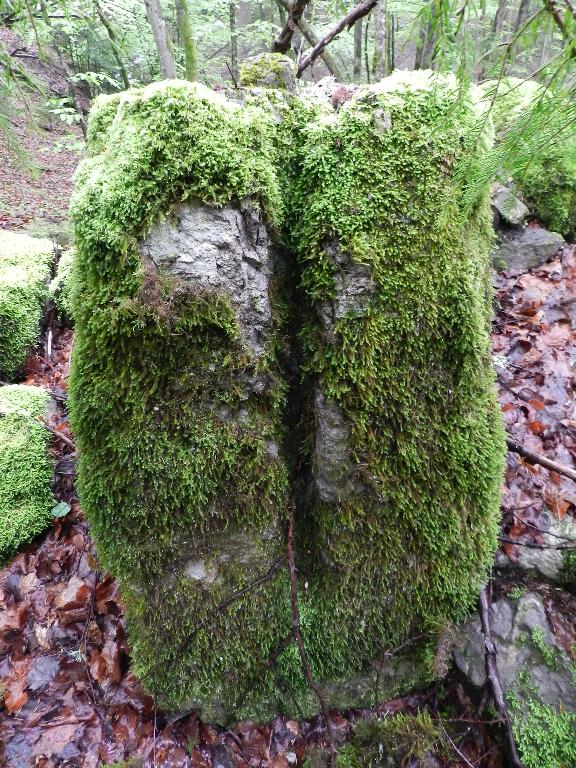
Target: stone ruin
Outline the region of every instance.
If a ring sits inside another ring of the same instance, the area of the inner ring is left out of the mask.
[[[299,90],[262,87],[260,80],[224,96],[195,83],[168,81],[97,100],[90,118],[88,158],[80,165],[72,207],[77,251],[72,301],[77,330],[70,393],[71,417],[80,454],[79,495],[94,534],[101,564],[118,578],[126,606],[133,669],[161,706],[176,710],[197,708],[205,719],[223,722],[235,717],[267,718],[277,712],[312,714],[319,705],[307,682],[293,634],[286,538],[290,518],[294,524],[300,626],[312,672],[330,707],[366,706],[439,675],[436,648],[450,624],[467,616],[496,549],[504,441],[489,355],[491,214],[489,188],[472,206],[465,204],[465,164],[486,150],[486,139],[478,135],[479,97],[474,90],[462,98],[454,79],[426,72],[400,72],[372,86],[350,90],[346,100],[334,99],[334,84]],[[391,651],[401,645],[405,650],[391,665]],[[277,75],[261,82],[279,86]]]

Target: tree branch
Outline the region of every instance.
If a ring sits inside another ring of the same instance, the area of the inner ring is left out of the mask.
[[[509,451],[516,453],[522,457],[531,464],[538,464],[561,475],[576,481],[576,470],[570,468],[556,462],[544,456],[535,453],[523,447],[513,437],[507,437],[506,441]]]
[[[292,633],[300,654],[301,661],[308,684],[315,694],[319,702],[327,730],[332,756],[336,754],[336,747],[328,708],[324,697],[312,674],[300,628],[300,620],[297,589],[297,574],[293,550],[294,528],[292,514],[289,524],[287,542],[287,555],[290,577]]]
[[[510,755],[510,761],[513,768],[525,768],[519,756],[515,742],[508,708],[498,673],[496,650],[492,637],[489,616],[489,604],[486,586],[479,595],[479,610],[485,650],[485,663],[486,677],[490,684],[496,709],[505,727]]]
[[[305,9],[308,4],[309,0],[294,0],[288,10],[288,16],[280,34],[273,44],[273,51],[279,53],[286,53],[290,48],[291,41],[295,31],[299,24]]]
[[[303,73],[316,59],[321,54],[325,47],[341,33],[346,28],[349,30],[359,19],[369,14],[376,5],[379,0],[363,0],[357,5],[351,11],[334,25],[329,31],[314,47],[304,58],[298,67],[297,76],[300,77]]]

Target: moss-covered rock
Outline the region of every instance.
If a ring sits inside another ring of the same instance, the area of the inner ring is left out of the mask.
[[[53,465],[46,452],[50,442],[50,434],[38,420],[39,416],[45,416],[49,399],[48,393],[39,388],[22,385],[0,386],[0,498],[0,564],[4,563],[8,557],[16,552],[19,547],[43,531],[50,523],[54,504],[51,488]]]
[[[294,61],[288,57],[277,53],[266,53],[245,59],[240,68],[240,86],[247,88],[260,87],[277,89],[283,91],[294,92],[296,85],[296,66]]]
[[[535,148],[527,165],[513,175],[513,180],[532,214],[538,218],[544,226],[569,238],[574,238],[576,231],[576,134],[571,126],[564,126],[561,140],[552,135],[548,144],[542,148]],[[543,86],[533,81],[523,81],[516,78],[506,78],[499,84],[493,107],[493,117],[498,139],[503,140],[506,133],[517,126],[520,120],[525,118],[539,101],[547,99]],[[497,82],[489,81],[483,85],[484,92],[492,99]]]
[[[134,670],[165,707],[200,706],[208,719],[224,720],[229,714],[266,718],[277,710],[313,713],[318,704],[307,686],[291,631],[289,582],[284,553],[285,524],[291,508],[296,508],[301,627],[313,671],[333,707],[368,703],[400,683],[379,672],[388,651],[412,637],[431,639],[448,617],[462,617],[473,601],[495,547],[504,446],[488,352],[490,215],[488,190],[472,216],[463,211],[461,165],[485,150],[473,129],[478,117],[471,99],[459,101],[455,82],[425,74],[395,78],[357,94],[337,114],[324,105],[251,93],[241,106],[198,85],[173,81],[137,89],[97,105],[90,127],[89,157],[80,166],[72,207],[77,245],[73,307],[77,333],[70,391],[72,423],[80,450],[79,491],[104,565],[118,577],[126,603]],[[425,678],[417,663],[401,668],[405,686]],[[427,657],[419,646],[418,664]]]
[[[27,354],[38,338],[40,330],[39,326],[48,288],[53,251],[51,242],[46,239],[39,239],[15,232],[0,230],[0,378],[11,378],[15,376],[24,363]]]
[[[74,287],[74,273],[73,269],[74,261],[74,249],[70,248],[62,253],[57,265],[56,274],[50,283],[49,288],[49,296],[55,304],[58,315],[61,320],[73,321],[72,294]]]

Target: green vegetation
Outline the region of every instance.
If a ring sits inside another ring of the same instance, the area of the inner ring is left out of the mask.
[[[423,712],[416,715],[398,714],[388,718],[359,721],[349,744],[345,745],[338,753],[336,761],[337,768],[378,768],[388,766],[392,760],[394,765],[406,765],[415,760],[423,760],[431,752],[437,749],[443,743],[440,734],[429,713]]]
[[[23,234],[0,230],[0,378],[13,378],[21,368],[30,349],[37,342],[42,311],[47,294],[47,288],[53,254],[50,240],[32,238]]]
[[[51,435],[37,420],[37,416],[44,416],[48,399],[47,393],[43,389],[21,385],[11,385],[0,388],[0,488],[0,563],[4,562],[22,545],[43,531],[51,521],[51,510],[54,504],[50,486],[52,479],[52,465],[47,453]]]
[[[72,299],[72,295],[74,280],[73,274],[74,254],[74,249],[69,249],[63,252],[58,262],[56,274],[49,286],[49,295],[56,307],[58,315],[61,319],[65,318],[69,320],[73,319]]]
[[[511,704],[511,713],[513,717],[513,729],[519,752],[525,768],[572,768],[576,763],[576,717],[574,713],[559,710],[531,699],[524,704],[512,697]]]
[[[281,707],[313,712],[318,703],[307,687],[296,647],[291,642],[287,567],[283,564],[255,589],[242,592],[284,553],[282,529],[288,513],[288,471],[283,457],[272,458],[266,445],[283,440],[287,394],[281,368],[287,299],[281,280],[273,285],[273,309],[278,327],[260,359],[243,346],[230,298],[217,291],[199,291],[161,271],[140,252],[137,241],[183,200],[221,205],[250,197],[261,202],[270,233],[297,253],[302,290],[297,319],[305,362],[305,391],[312,392],[316,381],[352,423],[350,448],[364,491],[340,502],[298,509],[297,529],[302,633],[316,678],[339,682],[366,673],[366,662],[414,634],[435,634],[448,616],[455,621],[470,609],[495,549],[504,445],[488,350],[491,293],[488,260],[491,238],[488,190],[470,218],[459,206],[463,192],[457,169],[478,150],[471,129],[478,117],[473,102],[456,100],[454,80],[425,75],[396,77],[357,95],[337,113],[282,100],[282,121],[278,122],[267,98],[240,107],[198,85],[170,82],[128,92],[115,101],[98,102],[90,130],[90,157],[80,165],[72,207],[77,247],[73,307],[77,330],[70,395],[72,423],[80,451],[79,492],[96,540],[102,565],[118,577],[126,604],[134,670],[165,707],[202,705],[204,717],[221,720],[227,712],[265,718]],[[375,290],[365,314],[346,313],[327,335],[318,327],[316,311],[334,296],[336,267],[324,246],[334,240],[354,263],[370,268]],[[246,535],[261,548],[256,568],[220,555]],[[344,706],[377,696],[378,687],[329,690],[330,704]],[[259,374],[267,379],[266,394],[248,398],[238,381]],[[221,578],[190,577],[190,564],[196,572],[216,569]],[[309,404],[301,402],[298,411],[311,417]]]
[[[455,99],[455,81],[422,73],[399,73],[348,100],[337,113],[305,125],[290,214],[294,248],[298,255],[307,305],[313,308],[302,330],[308,393],[317,387],[342,410],[350,431],[350,487],[337,502],[319,501],[302,515],[300,537],[305,543],[302,567],[309,577],[305,639],[317,676],[328,679],[356,672],[360,662],[423,632],[434,636],[447,617],[456,623],[472,608],[496,547],[505,438],[490,365],[488,330],[492,311],[489,260],[492,237],[488,189],[470,218],[460,208],[464,191],[458,169],[483,149],[475,143],[476,106]],[[367,266],[374,286],[365,307],[348,311],[323,328],[316,318],[334,313],[334,296],[356,263]],[[338,265],[339,253],[350,256],[351,264]]]
[[[504,141],[511,130],[514,136],[519,124],[526,123],[526,129],[519,142],[526,145],[531,156],[528,162],[511,174],[518,190],[531,212],[549,229],[570,238],[576,235],[576,138],[569,124],[562,127],[562,105],[555,103],[539,84],[533,81],[524,82],[515,78],[507,78],[499,85],[494,104],[493,116],[498,138]],[[546,137],[546,131],[530,136],[541,127],[538,112],[546,119],[549,109],[557,109],[558,115],[553,123],[559,124],[554,135],[549,136],[543,147],[531,146]],[[483,87],[492,98],[496,82],[488,82]],[[530,129],[530,113],[535,112],[534,127]]]

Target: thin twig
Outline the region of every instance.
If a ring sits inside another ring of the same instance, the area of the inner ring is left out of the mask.
[[[308,53],[299,64],[297,72],[297,77],[301,77],[303,73],[316,59],[322,52],[326,46],[346,28],[350,29],[356,21],[370,13],[379,0],[363,0],[332,27],[329,31]]]
[[[334,757],[337,750],[328,709],[326,701],[320,689],[313,676],[308,659],[300,627],[300,619],[297,588],[297,572],[295,563],[293,546],[294,534],[293,515],[291,515],[289,523],[287,541],[287,554],[290,577],[291,605],[291,623],[293,636],[298,648],[304,672],[309,686],[314,692],[319,702],[327,730],[332,756]]]
[[[499,541],[529,548],[541,550],[572,550],[576,549],[576,540],[571,543],[555,544],[543,544],[535,542],[525,542],[503,535],[499,536]]]
[[[539,454],[533,452],[525,448],[513,438],[509,436],[506,441],[509,450],[521,456],[531,464],[538,464],[550,470],[555,471],[559,474],[576,481],[576,470],[572,469]]]
[[[490,610],[487,590],[485,586],[480,592],[479,601],[479,609],[482,631],[484,639],[486,676],[491,688],[495,707],[505,727],[510,755],[510,761],[513,768],[525,768],[519,756],[515,742],[508,708],[498,673],[496,648],[492,638],[489,615]]]

